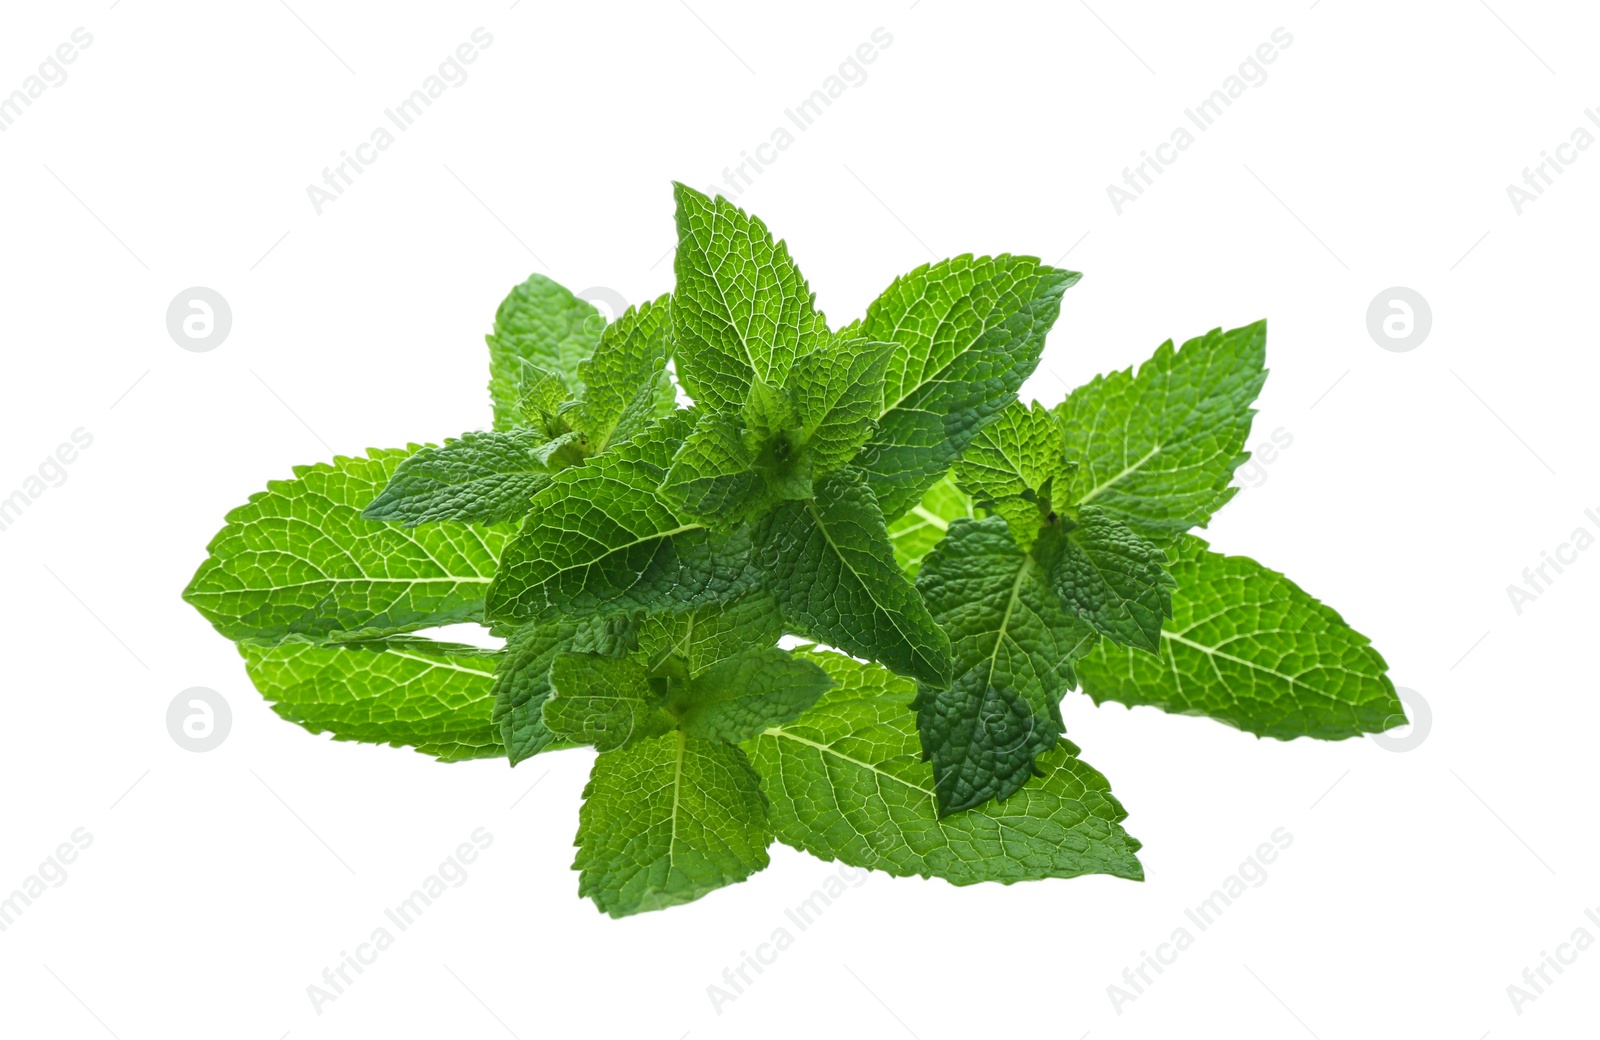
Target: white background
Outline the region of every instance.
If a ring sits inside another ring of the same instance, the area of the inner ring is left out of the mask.
[[[1506,989],[1600,908],[1592,762],[1597,721],[1591,650],[1600,553],[1584,554],[1518,615],[1506,590],[1600,506],[1593,470],[1594,240],[1600,149],[1584,153],[1520,216],[1505,191],[1600,106],[1593,12],[1571,3],[1484,3],[982,4],[935,0],[827,4],[466,2],[445,4],[95,2],[7,5],[0,37],[0,93],[9,93],[81,25],[94,42],[0,137],[0,336],[4,360],[0,498],[18,488],[77,427],[94,442],[0,539],[5,640],[0,893],[22,882],[78,826],[94,843],[0,938],[0,1033],[68,1037],[917,1036],[1553,1037],[1594,1029],[1600,948],[1588,950],[1519,1014]],[[1025,395],[1051,402],[1093,373],[1142,361],[1160,341],[1269,317],[1269,377],[1251,445],[1280,427],[1293,441],[1212,525],[1213,544],[1284,570],[1370,636],[1433,717],[1416,749],[1257,740],[1208,721],[1066,699],[1067,731],[1125,804],[1149,875],[968,888],[876,875],[841,898],[719,1014],[706,992],[836,868],[779,845],[767,872],[689,906],[614,922],[575,897],[571,839],[590,754],[444,766],[409,751],[335,743],[279,720],[250,688],[235,650],[178,597],[226,510],[299,464],[487,425],[485,332],[503,293],[532,270],[641,301],[671,288],[672,178],[704,188],[761,142],[879,26],[893,43],[739,198],[786,238],[836,326],[856,315],[897,273],[957,252],[1027,252],[1082,272]],[[467,878],[318,1015],[306,991],[478,826],[495,837]],[[493,46],[337,201],[316,215],[305,190],[481,25]],[[1294,842],[1251,890],[1119,1014],[1106,992],[1280,826]],[[1120,216],[1106,191],[1281,26],[1294,43]],[[1432,334],[1408,354],[1381,350],[1365,328],[1368,304],[1391,285],[1414,288],[1432,304]],[[169,300],[199,284],[232,303],[232,334],[209,354],[179,350],[164,326]],[[220,690],[235,718],[224,745],[196,755],[167,736],[166,705],[191,685]]]

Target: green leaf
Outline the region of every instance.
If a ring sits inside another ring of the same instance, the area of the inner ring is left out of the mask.
[[[542,707],[552,692],[549,674],[553,660],[558,653],[598,650],[616,656],[626,649],[616,644],[615,622],[564,622],[527,625],[513,631],[499,657],[493,686],[494,706],[492,720],[498,727],[512,767],[543,751],[574,746],[550,731],[543,720]]]
[[[1003,804],[991,803],[941,819],[937,813],[932,769],[922,758],[914,718],[908,709],[915,686],[877,667],[831,653],[800,653],[821,665],[838,683],[796,721],[771,728],[746,745],[769,803],[769,817],[780,841],[820,857],[902,876],[942,877],[959,886],[985,881],[1008,882],[1099,873],[1142,880],[1143,870],[1135,856],[1140,844],[1119,826],[1126,815],[1103,776],[1078,758],[1077,749],[1065,741],[1039,758],[1041,773]]]
[[[768,727],[793,720],[812,706],[834,681],[817,665],[775,647],[748,651],[722,660],[689,681],[685,695],[673,697],[672,707],[682,729],[691,736],[736,743],[752,738]]]
[[[912,507],[949,469],[981,426],[1008,404],[1038,363],[1046,334],[1058,315],[1062,294],[1082,276],[1052,268],[1031,257],[1002,256],[978,258],[966,255],[917,269],[899,278],[870,306],[865,317],[840,334],[896,343],[886,369],[884,412],[876,432],[864,448],[857,464],[865,470],[886,517],[893,520]]]
[[[1164,566],[1166,557],[1160,548],[1129,529],[1109,514],[1092,506],[1077,510],[1077,522],[1067,530],[1051,526],[1042,532],[1034,552],[1066,609],[1118,644],[1152,652],[1158,647],[1163,618],[1171,617],[1171,590],[1175,582]]]
[[[338,457],[331,463],[296,468],[294,480],[276,481],[228,514],[226,526],[211,540],[207,556],[183,596],[227,638],[273,641],[291,635],[340,639],[373,637],[482,618],[484,594],[510,532],[502,528],[448,523],[413,529],[363,519],[361,512],[390,481],[403,459],[421,449],[414,445],[406,450],[369,450],[367,457]]]
[[[638,657],[653,674],[674,674],[680,677],[696,676],[720,662],[754,648],[772,647],[784,633],[784,625],[771,593],[763,591],[725,603],[710,605],[687,611],[646,615],[636,621]]]
[[[518,520],[528,511],[533,494],[550,481],[549,469],[533,457],[541,439],[539,431],[525,429],[505,432],[469,432],[438,447],[428,446],[401,461],[384,490],[363,509],[361,516],[367,520],[397,522],[411,528],[423,523],[450,520],[491,524]]]
[[[529,517],[506,550],[487,596],[487,612],[496,622],[519,623],[565,613],[573,617],[671,609],[678,610],[732,598],[751,589],[755,577],[748,566],[749,536],[744,530],[714,535],[700,523],[680,516],[656,493],[671,458],[690,428],[680,412],[659,421],[630,442],[578,466],[563,470],[535,497]]]
[[[893,670],[939,685],[950,681],[949,641],[915,590],[896,565],[883,520],[872,492],[849,468],[820,483],[815,500],[785,503],[765,517],[757,534],[757,555],[780,610],[792,632],[883,663]]]
[[[709,413],[701,416],[672,460],[659,490],[676,510],[709,526],[729,528],[755,520],[777,501],[763,475],[756,470],[757,454],[748,441],[744,427],[737,414]]]
[[[519,358],[517,394],[517,411],[523,424],[544,435],[543,439],[553,439],[567,432],[570,428],[562,414],[571,403],[571,392],[565,378]]]
[[[816,350],[829,335],[824,317],[814,309],[813,295],[783,242],[775,242],[764,224],[719,196],[714,200],[681,184],[674,184],[679,241],[674,263],[677,281],[671,312],[677,377],[697,404],[710,410],[731,411],[743,407],[752,382],[783,387],[796,358]]]
[[[542,711],[545,725],[553,734],[607,752],[647,738],[663,735],[674,728],[674,719],[662,709],[660,694],[652,688],[648,672],[636,662],[592,653],[558,653],[552,661],[549,678],[554,694],[545,701]]]
[[[575,868],[580,871],[579,895],[590,897],[599,909],[615,917],[691,902],[720,887],[741,881],[768,865],[767,847],[773,839],[758,781],[743,751],[735,746],[691,737],[679,731],[599,754],[596,758],[580,812]]]
[[[342,644],[320,644],[296,637],[271,645],[246,640],[238,644],[250,679],[278,715],[314,733],[330,732],[336,740],[408,746],[446,762],[505,755],[497,727],[491,720],[496,653],[424,639],[395,637],[380,641]]]
[[[497,310],[493,332],[487,338],[491,362],[490,396],[494,407],[494,430],[506,430],[522,424],[520,394],[524,360],[557,375],[573,395],[580,389],[578,363],[593,353],[606,321],[595,307],[545,276],[536,274],[512,289]]]
[[[928,489],[922,501],[888,526],[897,564],[910,578],[915,579],[926,554],[944,537],[952,521],[961,518],[974,518],[976,514],[972,499],[959,489],[950,474]]]
[[[1054,489],[1068,484],[1064,434],[1048,410],[1036,403],[1031,408],[1016,401],[980,430],[955,467],[956,482],[981,506],[1005,518],[1018,545],[1029,550],[1052,512]]]
[[[1244,447],[1255,411],[1251,406],[1264,381],[1265,321],[1226,332],[1217,329],[1174,350],[1170,339],[1134,375],[1133,368],[1099,377],[1074,391],[1055,411],[1067,438],[1068,457],[1081,466],[1073,482],[1073,502],[1107,509],[1139,534],[1164,543],[1192,526],[1202,526],[1238,490],[1229,486],[1236,468],[1249,457]]]
[[[1256,735],[1286,740],[1301,736],[1335,740],[1405,725],[1405,715],[1382,656],[1335,612],[1281,574],[1250,559],[1211,552],[1203,540],[1188,535],[1175,548],[1171,571],[1179,586],[1173,596],[1173,617],[1162,633],[1159,657],[1102,645],[1080,662],[1078,669],[1083,688],[1097,703],[1112,700],[1129,705],[1150,705],[1172,713],[1209,716]]]
[[[885,366],[896,345],[831,336],[824,346],[796,360],[788,385],[800,427],[800,440],[807,455],[813,475],[819,477],[838,470],[852,460],[871,435],[882,412]]]
[[[594,454],[614,442],[624,441],[653,419],[672,411],[675,406],[675,391],[666,367],[672,349],[671,338],[670,293],[627,311],[604,330],[593,355],[577,366],[584,388],[575,416],[577,427],[587,434]]]
[[[921,686],[916,704],[923,749],[933,765],[940,814],[956,813],[995,798],[1007,799],[1034,775],[1036,758],[1056,746],[1063,729],[1058,706],[1063,693],[1075,684],[1072,662],[1100,641],[1094,629],[1066,612],[1039,562],[1018,546],[1001,517],[952,522],[948,536],[925,558],[916,586],[951,641],[956,681],[949,687]]]

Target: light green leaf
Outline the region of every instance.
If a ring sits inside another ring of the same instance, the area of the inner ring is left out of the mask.
[[[1130,705],[1151,705],[1176,714],[1206,715],[1256,735],[1286,740],[1301,736],[1335,740],[1405,725],[1405,715],[1382,656],[1335,612],[1284,576],[1250,559],[1210,552],[1202,539],[1187,535],[1175,549],[1171,570],[1177,582],[1172,619],[1162,632],[1159,657],[1102,644],[1078,664],[1083,689],[1098,703],[1111,700]]]
[[[808,457],[811,473],[817,478],[835,471],[849,463],[872,434],[883,407],[884,368],[895,345],[831,336],[824,346],[796,360],[788,384],[799,426],[800,440]]]
[[[1066,609],[1116,643],[1155,653],[1163,620],[1171,615],[1171,591],[1174,581],[1164,568],[1165,556],[1161,549],[1120,523],[1112,515],[1093,507],[1077,509],[1077,522],[1067,530],[1053,526],[1042,531],[1034,552]]]
[[[580,389],[578,363],[593,353],[606,321],[595,307],[545,276],[536,273],[512,290],[497,309],[494,330],[487,338],[491,362],[490,396],[494,407],[494,430],[506,430],[523,423],[520,396],[524,360],[559,376],[573,395]]]
[[[322,644],[296,637],[271,645],[245,640],[238,645],[251,681],[280,716],[315,733],[330,732],[335,739],[411,747],[447,762],[505,755],[497,727],[491,720],[495,652],[417,638],[395,637],[375,642]]]
[[[633,440],[592,459],[586,465],[564,469],[534,499],[530,515],[505,553],[487,596],[487,611],[496,622],[519,623],[564,612],[574,617],[686,608],[733,598],[751,588],[754,578],[748,565],[748,532],[714,535],[696,521],[681,517],[656,493],[671,457],[690,429],[681,413],[665,417]]]
[[[671,351],[670,293],[628,311],[605,329],[592,356],[579,364],[578,370],[584,389],[574,417],[577,427],[588,436],[591,452],[598,453],[614,442],[626,440],[650,420],[670,412],[675,406],[675,391],[666,367]]]
[[[699,675],[717,663],[754,648],[772,647],[784,633],[784,626],[771,593],[763,591],[721,604],[714,604],[687,611],[646,615],[636,621],[638,657],[653,674],[672,674],[682,677]]]
[[[1036,403],[1030,407],[1015,401],[979,431],[955,467],[956,482],[981,506],[1005,518],[1019,547],[1030,550],[1042,525],[1050,518],[1056,487],[1065,487],[1068,479],[1063,432],[1048,410]]]
[[[546,624],[528,624],[511,632],[499,657],[493,686],[494,706],[492,720],[498,727],[512,766],[544,751],[574,746],[550,731],[544,723],[542,709],[552,692],[549,674],[553,660],[557,653],[599,651],[615,657],[629,650],[626,639],[631,629],[621,620],[560,621]]]
[[[757,778],[742,750],[735,746],[691,737],[679,731],[599,754],[596,758],[580,812],[575,868],[580,871],[579,895],[590,897],[599,909],[615,917],[691,902],[720,887],[737,882],[766,867],[772,834]]]
[[[535,461],[534,452],[540,446],[541,431],[522,429],[505,432],[469,432],[440,446],[428,446],[401,461],[387,485],[361,512],[366,520],[396,522],[412,528],[422,523],[450,520],[491,524],[519,520],[529,509],[533,494],[550,481],[550,472],[544,463]]]
[[[945,539],[925,559],[916,583],[931,612],[950,638],[956,679],[950,687],[921,686],[916,704],[923,749],[933,765],[940,814],[959,812],[995,798],[1007,799],[1034,775],[1036,758],[1055,746],[1063,730],[1058,705],[1063,694],[1075,684],[1072,662],[1100,641],[1095,629],[1065,612],[1040,563],[1018,546],[1001,517],[954,521]]]
[[[571,402],[571,392],[565,378],[525,360],[519,359],[517,395],[517,410],[523,424],[544,435],[542,439],[553,439],[569,431],[569,426],[563,414]]]
[[[932,768],[923,761],[913,715],[908,709],[915,686],[883,669],[831,653],[799,653],[821,665],[838,683],[794,722],[772,727],[746,745],[769,803],[769,817],[780,841],[818,856],[902,876],[942,877],[959,886],[985,881],[1010,882],[1101,873],[1142,880],[1143,872],[1135,854],[1140,845],[1119,826],[1126,815],[1103,776],[1078,758],[1077,749],[1065,741],[1039,758],[1041,774],[1002,804],[993,802],[941,819],[937,813]]]
[[[877,661],[898,672],[940,685],[950,682],[949,642],[918,594],[896,565],[885,525],[872,493],[853,470],[846,469],[819,484],[815,500],[782,504],[764,519],[756,536],[758,559],[784,618],[793,632]]]
[[[796,358],[809,353],[825,342],[828,332],[824,317],[814,309],[813,295],[783,242],[775,242],[764,224],[719,196],[714,200],[681,184],[674,184],[679,239],[675,260],[677,283],[673,297],[672,318],[676,372],[686,391],[700,407],[720,411],[738,410],[745,403],[752,381],[782,387]]]
[[[450,523],[411,529],[364,519],[361,511],[380,493],[405,458],[421,450],[415,445],[405,450],[369,450],[367,457],[338,457],[331,463],[296,468],[294,480],[276,481],[227,515],[227,524],[208,545],[208,554],[183,596],[226,637],[272,641],[294,634],[325,639],[364,638],[483,618],[483,597],[511,531],[502,528]]]
[[[644,739],[665,734],[674,728],[674,719],[662,709],[660,693],[653,689],[647,670],[633,661],[591,653],[560,653],[555,655],[550,668],[550,682],[554,692],[545,702],[542,709],[545,725],[553,734],[607,752]]]
[[[886,369],[884,412],[876,432],[863,449],[857,463],[866,472],[886,517],[892,521],[912,507],[949,469],[981,426],[1008,404],[1038,363],[1046,334],[1059,312],[1061,296],[1081,275],[1041,264],[1036,258],[1005,255],[981,258],[966,255],[917,269],[897,279],[870,307],[865,317],[840,334],[896,343]]]
[[[738,414],[712,413],[700,416],[671,462],[659,490],[678,512],[712,527],[731,528],[756,519],[777,501],[764,476],[756,470],[757,454],[750,443]]]
[[[1073,502],[1105,508],[1141,535],[1164,543],[1192,526],[1202,526],[1238,489],[1229,487],[1235,469],[1249,457],[1244,448],[1255,411],[1251,406],[1265,379],[1264,357],[1266,326],[1264,321],[1226,332],[1219,329],[1187,342],[1176,352],[1169,340],[1134,375],[1133,368],[1099,377],[1074,391],[1055,411],[1067,438],[1068,458],[1081,466],[1073,481]]]
[[[811,707],[834,682],[816,663],[799,658],[775,647],[751,650],[722,660],[687,682],[685,692],[672,698],[671,709],[679,719],[679,726],[691,736],[736,743],[751,739],[767,727],[790,721]]]
[[[945,535],[951,522],[959,518],[973,518],[977,515],[972,499],[958,488],[950,474],[928,489],[921,502],[888,526],[897,564],[910,578],[915,579],[925,556]]]

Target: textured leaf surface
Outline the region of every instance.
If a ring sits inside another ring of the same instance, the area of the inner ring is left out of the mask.
[[[505,430],[523,423],[519,402],[523,359],[559,376],[574,394],[580,387],[578,363],[593,353],[606,322],[594,306],[543,275],[536,274],[512,289],[497,310],[493,331],[487,338],[491,362],[490,396],[494,409],[494,429]]]
[[[1084,689],[1097,703],[1111,700],[1130,705],[1150,705],[1173,713],[1209,716],[1253,734],[1287,740],[1301,735],[1334,740],[1404,725],[1405,717],[1382,656],[1335,612],[1282,575],[1250,559],[1213,553],[1201,539],[1189,535],[1181,541],[1170,569],[1179,586],[1173,596],[1173,617],[1162,633],[1159,657],[1103,644],[1081,661],[1077,669]]]
[[[788,383],[812,471],[819,478],[848,464],[870,437],[883,408],[883,387],[886,365],[895,345],[832,336],[823,347],[797,360]]]
[[[1057,486],[1065,487],[1068,477],[1065,456],[1065,439],[1059,426],[1048,410],[1036,403],[1030,407],[1015,401],[979,431],[955,467],[956,482],[982,506],[1006,519],[1017,542],[1024,549],[1031,548],[1052,506]]]
[[[422,523],[450,520],[491,524],[519,520],[528,510],[533,494],[550,480],[549,469],[532,455],[542,439],[537,431],[523,429],[504,432],[472,432],[438,446],[428,446],[401,461],[389,483],[363,510],[363,518],[375,521],[399,522],[410,528]]]
[[[397,637],[371,643],[321,644],[297,638],[270,645],[246,641],[239,644],[250,680],[280,716],[315,733],[329,732],[338,740],[406,746],[447,761],[505,755],[497,727],[491,720],[496,653],[423,639]]]
[[[492,719],[497,726],[512,766],[541,752],[571,745],[550,731],[543,721],[542,708],[552,691],[549,674],[554,656],[565,651],[584,651],[598,649],[605,633],[602,625],[592,622],[564,622],[526,625],[512,632],[499,658],[493,686],[494,706]]]
[[[575,616],[691,607],[730,598],[748,590],[753,579],[748,566],[748,533],[740,531],[714,536],[699,523],[681,517],[656,493],[671,458],[689,427],[680,413],[661,420],[633,440],[589,461],[587,465],[562,470],[534,499],[532,510],[516,538],[506,549],[488,596],[488,613],[498,621],[523,622],[563,611]]]
[[[767,866],[771,832],[757,778],[741,748],[675,732],[597,755],[580,812],[575,866],[580,872],[580,892],[613,918],[690,902],[720,887],[740,881]]]
[[[543,714],[546,727],[557,736],[606,751],[669,732],[675,721],[660,708],[660,696],[651,686],[647,671],[634,661],[591,653],[558,653],[549,668],[553,695],[544,702]]]
[[[888,526],[897,564],[910,578],[915,579],[925,556],[945,535],[951,523],[958,518],[974,518],[976,514],[972,499],[958,488],[952,476],[947,475],[927,491],[922,501]]]
[[[1056,745],[1063,730],[1058,707],[1061,697],[1075,682],[1071,663],[1099,641],[1093,628],[1066,613],[1038,562],[1018,546],[1000,517],[955,521],[944,541],[925,560],[916,583],[934,617],[950,637],[956,680],[950,687],[921,687],[916,704],[923,749],[932,762],[941,813],[958,812],[994,798],[1006,799],[1034,775],[1035,758]]]
[[[625,440],[649,421],[674,409],[676,394],[666,367],[671,351],[670,294],[628,310],[604,330],[592,356],[577,366],[584,390],[575,414],[575,425],[588,436],[592,452],[597,453],[613,442]]]
[[[937,684],[949,683],[949,642],[915,590],[896,565],[885,525],[872,493],[854,472],[847,469],[820,484],[815,500],[784,504],[764,518],[758,538],[758,557],[781,612],[793,632],[883,663],[894,671]]]
[[[1048,330],[1058,316],[1061,296],[1081,275],[1049,267],[1032,257],[1002,256],[977,258],[967,255],[919,268],[897,279],[868,309],[866,316],[841,334],[897,344],[886,367],[884,412],[876,432],[857,461],[866,472],[886,517],[894,520],[915,504],[946,473],[980,427],[1014,399],[1017,390],[1036,367]]]
[[[1040,758],[1040,775],[1003,803],[991,803],[941,819],[937,814],[932,769],[922,758],[914,718],[908,707],[914,693],[913,684],[882,669],[830,653],[809,653],[838,683],[796,721],[771,728],[747,745],[769,803],[769,817],[780,841],[820,857],[898,875],[939,876],[960,886],[985,881],[1010,882],[1101,873],[1142,880],[1143,870],[1135,856],[1140,844],[1119,826],[1126,815],[1101,774],[1077,758],[1077,749],[1066,741]]]
[[[510,533],[507,529],[451,523],[411,529],[364,519],[360,513],[388,482],[403,459],[419,450],[415,445],[407,450],[369,450],[367,457],[338,457],[331,463],[296,468],[294,480],[276,481],[228,514],[226,525],[208,545],[208,554],[183,596],[227,638],[272,641],[292,634],[323,638],[371,637],[482,618],[484,595]]]
[[[636,624],[638,653],[652,673],[666,669],[670,658],[680,662],[683,676],[698,675],[717,663],[751,649],[772,647],[784,633],[783,622],[771,593],[760,592],[723,604],[714,604],[687,611],[653,614],[639,619]]]
[[[1164,567],[1166,558],[1161,549],[1093,506],[1078,510],[1078,524],[1068,532],[1052,527],[1041,533],[1035,554],[1047,572],[1050,582],[1066,609],[1118,644],[1155,652],[1164,618],[1170,616],[1173,580]]]
[[[1073,392],[1055,411],[1067,436],[1069,458],[1081,465],[1073,484],[1074,501],[1107,509],[1144,536],[1164,542],[1193,526],[1202,526],[1235,492],[1229,486],[1235,469],[1249,457],[1244,447],[1255,412],[1251,405],[1264,383],[1265,321],[1226,332],[1219,329],[1185,343],[1178,351],[1169,340],[1135,374],[1132,369],[1101,376]]]
[[[714,200],[681,184],[675,185],[679,242],[674,263],[677,280],[672,309],[676,371],[688,394],[702,407],[729,412],[744,405],[752,381],[782,387],[796,358],[818,348],[829,335],[824,317],[815,310],[811,291],[783,242],[775,242],[763,223],[719,196]]]
[[[832,680],[818,665],[774,647],[752,650],[724,659],[687,683],[687,695],[673,705],[681,727],[687,734],[733,743],[749,740],[769,726],[791,721],[813,705],[819,696],[832,685]]]
[[[736,526],[756,518],[775,501],[764,477],[756,469],[756,453],[746,442],[744,427],[736,415],[713,413],[701,416],[674,457],[660,487],[661,494],[683,515],[709,525]]]

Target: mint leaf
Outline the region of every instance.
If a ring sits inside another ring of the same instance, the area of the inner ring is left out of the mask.
[[[511,290],[497,310],[493,332],[486,338],[490,353],[491,369],[490,394],[494,409],[494,430],[506,430],[523,423],[520,405],[523,371],[521,362],[526,361],[559,377],[572,394],[580,388],[578,363],[593,353],[606,322],[594,306],[543,275],[535,274]]]
[[[1175,582],[1164,568],[1165,556],[1158,547],[1119,522],[1112,515],[1092,506],[1077,510],[1077,522],[1067,521],[1062,528],[1049,527],[1041,534],[1035,553],[1066,609],[1118,644],[1152,652],[1157,649],[1163,619],[1171,615],[1171,590]]]
[[[596,758],[580,812],[575,867],[580,873],[579,894],[591,898],[599,909],[615,917],[687,903],[725,885],[735,883],[766,867],[772,834],[758,780],[743,751],[734,746],[688,736],[680,731],[603,753]]]
[[[819,664],[838,684],[794,722],[771,727],[746,745],[769,803],[768,814],[779,841],[818,856],[902,876],[942,877],[959,886],[985,881],[1009,882],[1100,873],[1141,880],[1144,874],[1135,854],[1140,844],[1119,826],[1127,813],[1111,794],[1105,777],[1077,758],[1077,749],[1065,741],[1039,758],[1040,774],[1003,804],[993,803],[940,819],[931,768],[922,758],[914,718],[908,709],[915,685],[880,668],[830,652],[797,653]]]
[[[546,727],[554,734],[580,744],[590,744],[600,751],[614,750],[646,738],[663,735],[674,728],[674,719],[661,709],[661,695],[653,689],[648,672],[633,661],[591,653],[562,653],[555,655],[549,672],[553,695],[545,701],[542,711]]]
[[[948,536],[925,559],[916,583],[933,615],[950,638],[956,678],[951,687],[921,686],[915,706],[924,752],[932,763],[941,816],[1012,795],[1034,775],[1036,759],[1057,744],[1063,729],[1058,706],[1063,693],[1075,683],[1072,662],[1100,641],[1095,629],[1065,611],[1042,565],[1018,546],[1001,517],[978,520],[959,519],[950,525]]]
[[[498,728],[491,722],[495,653],[464,646],[406,637],[349,644],[320,644],[296,637],[271,645],[246,640],[238,645],[251,681],[280,716],[314,733],[330,732],[335,739],[411,747],[446,762],[504,755]]]
[[[1238,490],[1229,486],[1235,469],[1249,457],[1243,450],[1255,411],[1251,406],[1265,379],[1264,357],[1266,326],[1264,321],[1226,332],[1217,329],[1174,350],[1170,339],[1142,366],[1098,377],[1072,393],[1055,411],[1067,438],[1068,458],[1080,464],[1073,485],[1073,502],[1105,508],[1139,534],[1164,543],[1192,526],[1202,526]]]
[[[590,460],[588,464],[563,470],[534,498],[528,519],[505,551],[487,597],[487,612],[496,622],[519,623],[566,613],[574,617],[692,607],[731,598],[749,590],[754,580],[748,565],[748,532],[738,531],[714,536],[699,523],[679,516],[657,493],[669,461],[690,427],[680,413],[664,418],[632,440]]]
[[[544,435],[541,440],[552,439],[570,431],[563,414],[572,404],[572,393],[565,378],[523,359],[518,359],[517,410],[522,425],[532,428],[535,433]]]
[[[294,480],[275,481],[226,516],[226,525],[207,546],[209,555],[182,594],[225,637],[275,641],[292,634],[325,639],[364,638],[483,618],[483,597],[510,532],[502,528],[449,524],[411,529],[364,520],[361,512],[387,484],[405,458],[421,450],[414,446],[406,450],[370,449],[366,457],[336,457],[331,464],[296,467]]]
[[[815,500],[785,503],[766,516],[756,534],[758,558],[780,611],[794,633],[879,661],[895,671],[939,685],[950,682],[949,641],[896,564],[883,520],[872,492],[849,468],[819,484]]]
[[[1031,407],[1015,402],[979,431],[954,469],[958,485],[981,506],[1007,519],[1013,537],[1023,549],[1031,548],[1043,523],[1053,522],[1056,487],[1065,488],[1069,480],[1064,435],[1049,411],[1036,403]]]
[[[958,488],[952,476],[947,475],[927,491],[922,501],[888,526],[897,564],[910,578],[915,579],[925,556],[944,536],[952,521],[961,518],[972,518],[976,515],[972,499]]]
[[[387,485],[361,512],[366,520],[398,522],[409,528],[424,523],[448,520],[492,524],[520,519],[528,510],[533,494],[550,481],[548,466],[535,460],[534,452],[541,442],[540,432],[524,429],[505,432],[469,432],[438,447],[428,446],[400,461]]]
[[[638,657],[653,674],[672,674],[678,677],[698,676],[717,663],[754,648],[772,647],[784,633],[784,625],[772,595],[763,591],[725,603],[705,606],[693,610],[646,615],[635,622]]]
[[[512,631],[499,657],[493,684],[494,709],[491,718],[498,728],[512,767],[542,751],[573,746],[546,728],[542,707],[551,695],[550,671],[553,659],[561,652],[600,651],[616,657],[627,650],[615,629],[627,627],[612,621],[591,621],[530,624]]]
[[[700,416],[672,460],[659,491],[677,510],[710,526],[733,527],[755,520],[777,500],[763,475],[756,471],[757,453],[748,440],[744,426],[736,415],[713,413]]]
[[[813,295],[783,242],[775,242],[764,224],[719,196],[714,200],[681,184],[674,184],[679,240],[674,264],[677,280],[671,312],[677,376],[696,403],[709,410],[732,411],[743,406],[753,382],[782,387],[796,358],[816,350],[829,335],[824,318],[814,307]]]
[[[1102,644],[1078,664],[1083,689],[1098,703],[1111,700],[1130,705],[1150,705],[1175,714],[1205,715],[1259,736],[1288,740],[1300,736],[1335,740],[1403,725],[1406,717],[1381,655],[1334,611],[1279,573],[1248,558],[1211,553],[1203,540],[1187,535],[1175,548],[1171,571],[1177,581],[1172,618],[1162,633],[1159,657]]]
[[[883,388],[886,365],[895,345],[839,336],[829,338],[822,347],[796,360],[788,383],[800,429],[799,439],[808,457],[811,470],[818,477],[836,471],[851,461],[870,437],[883,408]]]
[[[899,278],[869,307],[866,316],[840,334],[897,344],[886,367],[884,411],[877,430],[858,458],[888,520],[897,519],[949,470],[980,427],[1014,399],[1017,391],[1037,365],[1047,331],[1057,318],[1062,294],[1082,276],[1041,264],[1036,258],[1005,255],[979,258],[966,255],[917,269]]]
[[[583,385],[582,397],[576,409],[575,423],[589,438],[591,452],[597,453],[613,442],[625,441],[654,419],[675,409],[675,391],[666,367],[672,350],[671,335],[670,295],[665,295],[627,311],[604,330],[592,356],[578,364],[578,373]]]
[[[684,733],[735,744],[752,738],[769,726],[791,721],[810,708],[834,682],[818,665],[775,647],[746,651],[723,660],[691,679],[682,695],[673,696],[672,708]]]

